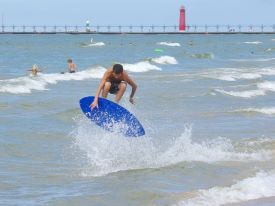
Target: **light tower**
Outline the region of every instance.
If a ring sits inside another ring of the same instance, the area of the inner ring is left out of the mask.
[[[181,6],[180,10],[179,25],[179,31],[181,32],[185,31],[186,26],[185,21],[185,10],[184,6]]]
[[[90,32],[90,23],[88,19],[86,22],[86,32]]]

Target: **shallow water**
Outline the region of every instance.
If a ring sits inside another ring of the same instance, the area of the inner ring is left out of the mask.
[[[275,120],[275,70],[274,35],[70,35],[0,35],[0,114],[0,205],[173,205],[270,205],[274,204],[275,188],[274,152],[275,148],[274,124]],[[146,136],[141,138],[127,138],[115,133],[109,133],[93,124],[79,110],[79,99],[85,96],[94,95],[100,79],[105,70],[112,64],[121,63],[138,85],[135,106],[128,103],[129,87],[120,104],[136,115],[146,130]],[[73,74],[59,74],[66,69],[67,58],[72,58],[78,67],[78,72]],[[26,70],[36,63],[44,72],[33,78]]]

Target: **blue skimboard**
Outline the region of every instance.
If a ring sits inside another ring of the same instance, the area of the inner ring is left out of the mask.
[[[80,106],[82,110],[85,115],[99,126],[109,131],[122,133],[123,135],[131,137],[135,137],[144,135],[145,133],[144,129],[136,117],[127,110],[121,106],[113,102],[103,98],[99,98],[98,103],[98,108],[94,108],[91,112],[90,106],[94,99],[94,96],[84,97],[84,98],[80,99]]]

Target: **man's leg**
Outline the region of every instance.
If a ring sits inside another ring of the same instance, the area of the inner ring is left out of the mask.
[[[102,92],[102,96],[103,98],[107,98],[107,96],[111,86],[111,82],[105,82]]]
[[[121,82],[119,85],[119,89],[116,95],[115,101],[118,102],[119,102],[123,95],[126,89],[127,85],[127,83],[125,82]]]

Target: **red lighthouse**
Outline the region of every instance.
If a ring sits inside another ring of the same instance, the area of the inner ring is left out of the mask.
[[[181,6],[180,10],[179,25],[179,31],[185,31],[186,26],[185,21],[185,10],[184,6]]]

